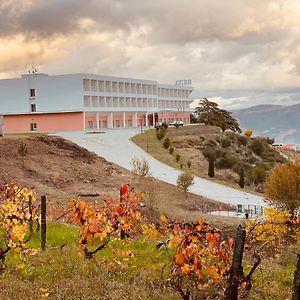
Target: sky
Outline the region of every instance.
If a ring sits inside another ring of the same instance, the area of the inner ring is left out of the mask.
[[[0,0],[0,78],[18,77],[34,65],[39,72],[51,74],[88,73],[156,80],[162,83],[173,83],[180,79],[191,79],[194,90],[192,97],[197,98],[207,97],[216,102],[223,108],[234,109],[267,103],[287,105],[300,103],[300,0],[139,0]]]

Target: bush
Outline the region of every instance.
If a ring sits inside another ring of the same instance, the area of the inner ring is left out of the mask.
[[[191,161],[188,161],[187,164],[188,168],[191,168],[191,163],[192,165]]]
[[[142,160],[138,158],[134,158],[131,160],[132,170],[133,172],[138,175],[142,177],[147,177],[151,175],[150,172],[150,167],[148,161],[144,159]]]
[[[171,146],[169,149],[169,154],[171,154],[172,155],[174,151],[174,148]]]
[[[165,122],[163,122],[161,126],[166,130],[167,130],[168,126],[169,125]]]
[[[266,177],[266,169],[264,167],[258,166],[252,169],[252,171],[253,179],[255,184],[263,183],[265,181]]]
[[[231,169],[234,165],[239,163],[239,161],[237,157],[231,154],[227,154],[223,157],[221,157],[217,159],[215,164],[217,168],[222,169]]]
[[[239,143],[240,144],[245,146],[246,144],[247,146],[248,138],[245,136],[239,135],[238,134],[237,139]]]
[[[170,138],[167,137],[164,139],[163,146],[166,150],[167,149],[171,146],[171,143]]]
[[[205,147],[202,151],[203,156],[207,159],[209,159],[207,160],[211,159],[215,160],[217,156],[216,153],[216,152],[213,148],[209,147]]]
[[[177,182],[177,186],[184,191],[186,197],[189,188],[193,183],[193,181],[194,177],[188,172],[181,172],[179,176],[178,177]]]
[[[164,127],[160,126],[156,133],[157,138],[160,140],[164,138],[166,134],[166,129]]]
[[[226,148],[230,146],[231,145],[231,141],[229,139],[223,138],[221,141],[221,146],[224,148]]]
[[[176,154],[175,158],[177,163],[179,162],[181,157],[180,154]]]
[[[248,146],[250,150],[252,150],[256,155],[261,156],[264,150],[264,145],[263,141],[257,138],[253,138],[255,139],[252,139],[250,145]]]

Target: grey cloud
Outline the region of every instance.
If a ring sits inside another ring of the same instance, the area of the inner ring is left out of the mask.
[[[130,0],[54,0],[48,1],[36,0],[26,9],[20,11],[13,1],[8,5],[0,10],[0,34],[5,35],[22,32],[29,36],[49,36],[57,34],[65,34],[76,33],[80,30],[79,23],[80,18],[92,18],[96,23],[95,31],[113,31],[120,30],[127,33],[139,26],[147,26],[151,29],[148,38],[150,42],[161,43],[174,43],[183,44],[203,40],[235,40],[244,39],[247,43],[253,42],[257,43],[260,38],[263,42],[267,39],[272,39],[271,31],[281,35],[287,30],[283,27],[274,28],[273,22],[266,24],[266,19],[282,17],[280,11],[276,14],[269,12],[268,5],[274,1],[268,0],[253,0],[249,1],[239,0],[224,1],[214,0],[204,1],[190,0],[186,1],[180,0],[154,0],[150,1]],[[255,27],[261,29],[255,31]],[[22,2],[27,0],[18,0]]]

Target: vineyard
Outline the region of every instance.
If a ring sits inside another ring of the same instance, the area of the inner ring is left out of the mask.
[[[184,222],[162,215],[155,221],[150,222],[140,209],[144,195],[123,184],[115,197],[104,195],[94,202],[75,199],[70,200],[67,208],[54,218],[52,212],[48,212],[46,221],[46,198],[38,199],[33,190],[10,184],[1,186],[0,195],[0,225],[1,299],[161,299],[292,299],[299,299],[300,279],[299,261],[296,270],[297,256],[299,249],[299,220],[293,219],[288,212],[269,209],[265,211],[266,220],[262,222],[248,221],[231,230],[224,230],[207,223],[202,217],[196,222]]]

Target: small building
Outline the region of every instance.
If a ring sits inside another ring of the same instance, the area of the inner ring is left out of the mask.
[[[92,130],[121,127],[126,128],[142,126],[153,126],[157,122],[181,121],[189,125],[192,109],[188,106],[193,101],[190,97],[193,87],[189,86],[161,84],[156,81],[107,76],[87,74],[71,74],[50,76],[46,73],[23,74],[20,78],[0,80],[0,132],[7,133],[46,132]]]

